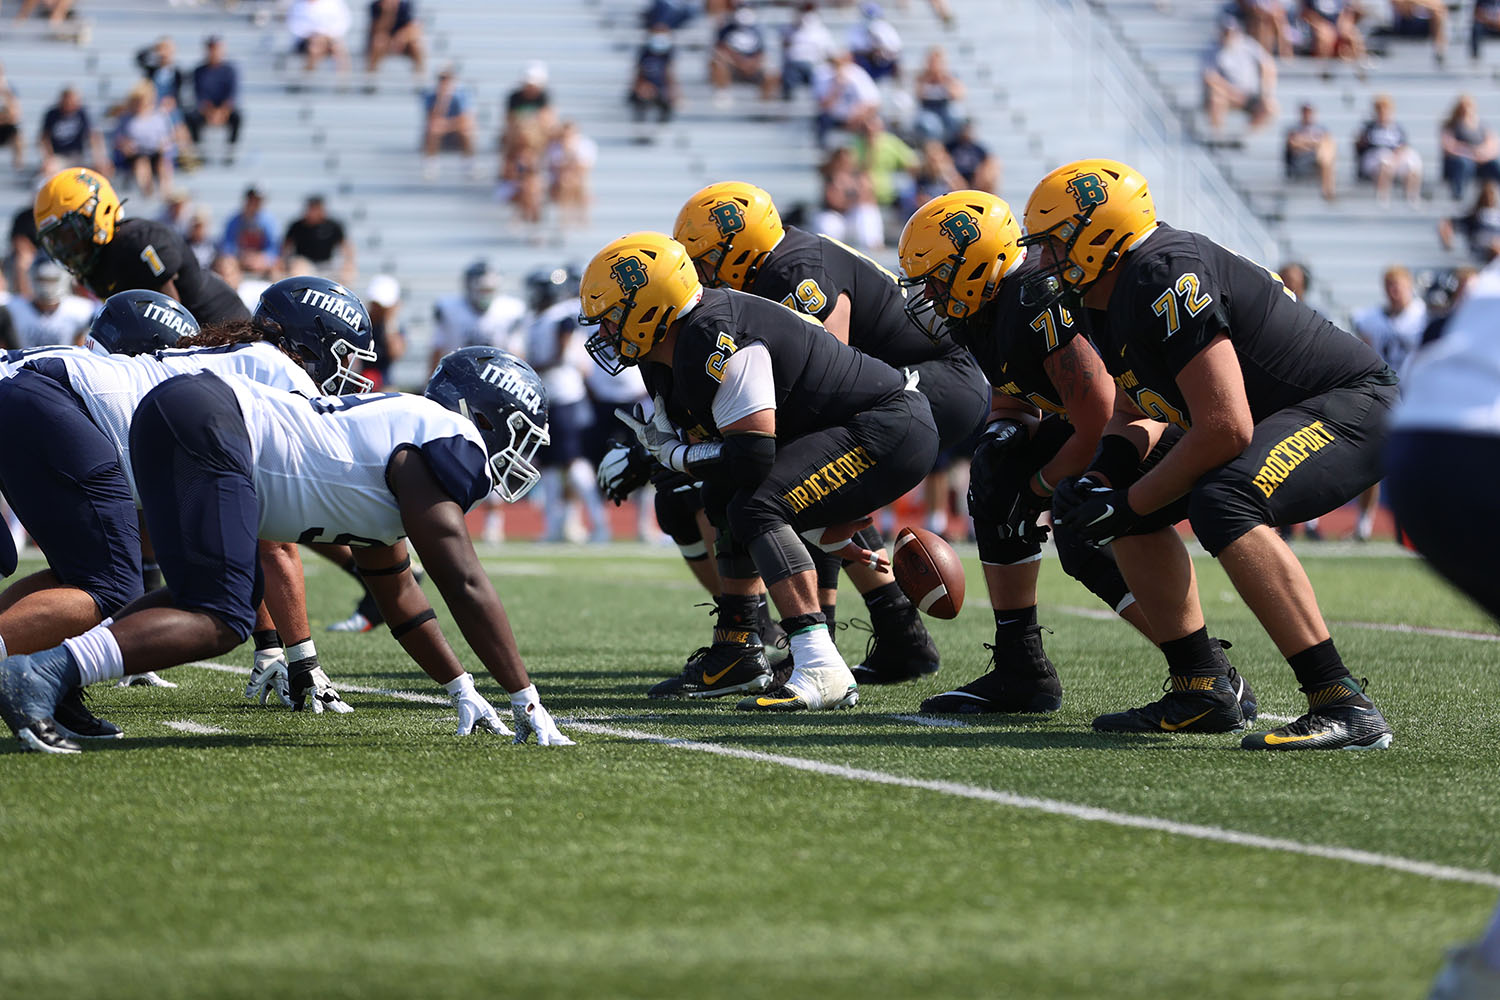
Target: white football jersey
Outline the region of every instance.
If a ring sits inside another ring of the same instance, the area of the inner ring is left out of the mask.
[[[497,294],[483,313],[477,312],[463,295],[450,295],[435,302],[432,348],[445,354],[468,346],[493,346],[521,355],[525,347],[518,342],[524,331],[524,322],[527,312],[525,305],[518,298]]]
[[[1500,263],[1492,263],[1477,276],[1447,324],[1443,337],[1419,350],[1402,379],[1402,399],[1392,420],[1396,429],[1441,430],[1500,437]]]
[[[402,393],[370,393],[309,399],[277,391],[246,380],[225,379],[236,394],[250,434],[260,520],[259,538],[287,542],[326,542],[356,545],[390,545],[406,535],[397,501],[387,485],[386,470],[393,454],[404,446],[420,449],[437,481],[467,511],[480,503],[493,487],[484,441],[473,422],[422,396]]]
[[[64,352],[87,350],[79,346],[60,346],[53,346],[29,348],[0,352],[0,381],[11,377],[29,360]]]
[[[65,295],[52,312],[41,312],[31,301],[19,296],[11,298],[7,304],[14,325],[17,341],[21,348],[55,345],[71,345],[89,325],[99,305],[81,296]]]
[[[26,361],[29,366],[67,382],[82,399],[93,421],[115,446],[136,504],[140,502],[130,463],[129,432],[133,415],[142,398],[155,386],[176,375],[205,370],[216,374],[247,378],[281,391],[316,395],[318,391],[305,371],[277,347],[264,341],[225,347],[174,350],[139,356],[98,355],[83,348],[54,353]]]

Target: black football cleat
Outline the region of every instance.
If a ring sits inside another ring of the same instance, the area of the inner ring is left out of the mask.
[[[1233,668],[1224,652],[1232,647],[1232,643],[1222,638],[1210,638],[1218,647],[1217,659],[1221,662],[1230,681],[1241,710],[1247,728],[1251,728],[1258,715],[1258,699],[1248,681]]]
[[[1042,714],[1059,711],[1062,700],[1062,687],[1054,668],[1042,650],[1040,636],[1027,636],[1026,641],[1013,651],[1025,657],[1019,662],[1004,654],[995,646],[984,644],[991,652],[991,670],[970,683],[924,700],[919,708],[922,713],[935,714]]]
[[[1093,729],[1103,732],[1225,733],[1246,728],[1248,724],[1241,710],[1239,699],[1243,689],[1237,673],[1231,668],[1227,674],[1219,676],[1170,676],[1164,684],[1165,696],[1157,701],[1141,707],[1099,716],[1093,720]]]
[[[60,735],[73,740],[86,739],[120,739],[124,733],[118,725],[94,715],[85,704],[84,689],[75,686],[63,694],[53,710],[53,725]]]
[[[1371,750],[1388,748],[1393,741],[1393,733],[1383,716],[1364,691],[1365,681],[1356,682],[1351,676],[1309,694],[1309,711],[1294,721],[1274,730],[1249,734],[1242,739],[1241,748],[1253,750]]]
[[[936,673],[940,668],[940,655],[915,606],[909,605],[893,612],[872,616],[871,632],[863,661],[851,668],[857,683],[877,685],[902,683]]]
[[[713,645],[694,651],[679,675],[657,684],[647,691],[647,696],[655,699],[678,698],[714,698],[737,693],[755,693],[764,691],[772,685],[772,672],[759,637],[754,630],[731,630],[715,629]]]

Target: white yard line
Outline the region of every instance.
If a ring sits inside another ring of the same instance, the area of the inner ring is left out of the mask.
[[[674,737],[639,730],[618,728],[584,720],[558,719],[565,725],[580,732],[645,742],[795,769],[842,779],[917,789],[1108,825],[1148,830],[1207,841],[1320,858],[1413,874],[1433,879],[1500,889],[1500,874],[1461,868],[1344,847],[1320,845],[1115,811],[1081,804],[1038,798],[956,782],[918,779],[882,772]],[[342,689],[420,703],[448,705],[450,700],[439,696],[389,689],[340,685]],[[248,675],[249,668],[197,660],[189,665],[231,674]],[[961,727],[967,724],[956,720],[923,720],[919,724],[950,723]],[[914,721],[923,717],[886,716]]]
[[[215,735],[226,734],[226,730],[213,726],[194,722],[187,720],[171,720],[160,723],[165,727],[182,732],[197,735]]]

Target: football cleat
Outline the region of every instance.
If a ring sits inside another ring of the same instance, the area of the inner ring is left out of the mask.
[[[696,650],[679,675],[656,684],[646,693],[649,698],[713,698],[736,693],[764,691],[771,686],[772,674],[758,635],[752,630],[715,629],[713,645]]]
[[[1164,683],[1165,696],[1157,701],[1141,707],[1099,716],[1093,720],[1093,729],[1103,732],[1223,733],[1247,728],[1248,724],[1240,707],[1240,698],[1246,687],[1231,667],[1224,676],[1170,676]]]
[[[1250,734],[1243,738],[1241,748],[1255,750],[1368,750],[1389,748],[1393,740],[1393,733],[1383,716],[1364,692],[1365,681],[1355,682],[1352,677],[1346,677],[1329,686],[1309,694],[1309,711],[1294,721],[1274,730]]]
[[[62,681],[62,674],[70,662],[70,656],[62,646],[39,653],[12,656],[0,662],[0,716],[25,747],[39,752],[62,753],[76,752],[81,748],[57,732],[52,722],[52,714],[57,703],[66,692],[68,686]]]
[[[916,608],[909,605],[898,611],[872,616],[871,632],[863,661],[851,668],[858,684],[892,684],[901,683],[935,673],[940,669],[939,653]]]
[[[71,739],[120,739],[123,735],[121,728],[112,722],[95,716],[86,706],[84,688],[74,687],[68,689],[61,697],[53,710],[54,727],[61,736]]]
[[[154,687],[171,689],[179,687],[177,683],[165,680],[152,670],[143,673],[124,676],[117,682],[116,687]]]
[[[1059,711],[1062,701],[1062,688],[1054,668],[1042,650],[1038,635],[1027,637],[1024,646],[1026,659],[1019,664],[1012,661],[1001,663],[1002,657],[996,646],[984,644],[991,652],[991,670],[970,683],[924,700],[919,708],[922,713],[937,714],[1038,714]]]
[[[360,633],[372,631],[379,623],[373,622],[360,611],[356,610],[350,617],[344,620],[330,624],[325,629],[329,632]]]
[[[736,705],[736,709],[748,711],[783,712],[833,710],[853,707],[859,700],[858,685],[847,667],[833,666],[794,670],[786,683],[763,693],[742,699]]]
[[[1429,1000],[1494,1000],[1500,996],[1500,971],[1486,964],[1478,946],[1470,945],[1450,950],[1447,960],[1434,982]]]

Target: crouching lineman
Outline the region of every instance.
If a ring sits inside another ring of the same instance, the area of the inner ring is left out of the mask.
[[[530,367],[498,349],[475,347],[445,357],[421,398],[397,393],[308,398],[209,373],[179,376],[156,387],[140,402],[131,429],[131,465],[170,595],[133,602],[115,620],[40,653],[0,662],[0,714],[28,748],[53,752],[73,752],[78,746],[58,735],[49,719],[57,699],[68,687],[223,654],[249,637],[262,584],[257,557],[257,536],[286,541],[335,541],[351,545],[396,638],[419,665],[454,697],[462,733],[478,723],[497,733],[509,732],[445,641],[430,605],[412,576],[405,537],[425,560],[461,630],[491,673],[510,693],[518,743],[535,734],[542,745],[567,745],[529,680],[503,607],[479,564],[463,518],[495,488],[506,501],[518,500],[539,478],[530,458],[546,439],[546,395]]]
[[[1099,716],[1093,726],[1102,731],[1228,732],[1249,726],[1216,643],[1206,633],[1190,556],[1172,525],[1185,517],[1275,643],[1308,696],[1308,712],[1286,726],[1242,738],[1245,749],[1369,749],[1389,747],[1392,732],[1334,646],[1303,567],[1274,528],[1324,515],[1378,480],[1386,417],[1396,400],[1396,377],[1371,349],[1295,299],[1274,274],[1202,236],[1159,225],[1145,177],[1122,163],[1094,158],[1066,165],[1043,178],[1027,202],[1025,243],[1039,247],[1043,266],[1033,302],[1068,296],[1088,308],[1094,341],[1121,391],[1102,446],[1086,477],[1057,484],[1053,510],[1062,525],[1101,545],[1108,542],[1167,659],[1172,684],[1163,698],[1143,707]],[[1184,429],[1180,440],[1136,482],[1118,480],[1119,469],[1134,469],[1167,424]]]
[[[876,559],[869,550],[824,537],[856,523],[916,485],[931,468],[938,444],[929,404],[896,370],[831,338],[813,321],[766,299],[724,289],[703,289],[684,246],[660,233],[641,232],[618,239],[596,254],[583,275],[581,323],[600,327],[587,343],[590,354],[608,372],[639,364],[657,400],[652,419],[620,413],[660,465],[705,480],[705,488],[724,496],[724,528],[750,552],[755,571],[767,585],[790,640],[795,667],[786,683],[769,691],[771,676],[764,660],[729,665],[705,683],[733,683],[752,695],[739,702],[740,709],[782,711],[846,708],[858,702],[856,680],[834,646],[819,604],[817,575],[803,538],[859,558]],[[685,444],[671,421],[673,413],[698,443]]]
[[[1045,529],[1038,529],[1037,517],[1051,506],[1052,484],[1086,469],[1113,408],[1113,387],[1101,360],[1069,311],[1055,303],[1038,308],[1022,305],[1021,290],[1038,269],[1019,244],[1022,232],[1007,202],[991,194],[972,190],[951,192],[929,201],[906,223],[897,248],[909,291],[906,307],[916,323],[972,352],[996,392],[991,419],[974,453],[970,476],[969,506],[996,625],[991,671],[971,682],[923,701],[922,712],[989,713],[1054,712],[1061,706],[1062,685],[1043,647],[1037,617],[1037,584]],[[1061,566],[1149,638],[1151,630],[1110,556],[1061,529],[1055,536]]]
[[[951,341],[929,337],[905,313],[906,295],[897,276],[873,260],[828,237],[784,225],[768,192],[741,180],[711,184],[689,197],[677,216],[672,235],[688,250],[702,284],[747,292],[812,316],[835,338],[904,372],[910,384],[928,399],[942,452],[960,445],[980,429],[988,412],[990,393],[982,371],[969,354]],[[853,668],[860,683],[897,683],[938,671],[940,656],[918,613],[888,571],[851,561],[846,571],[868,606],[872,632],[864,661]],[[821,605],[832,627],[841,558],[814,548]],[[734,593],[760,589],[759,580],[726,580],[720,625]],[[860,534],[860,544],[876,551],[884,547],[878,532],[871,527]],[[723,663],[744,652],[721,644]]]

